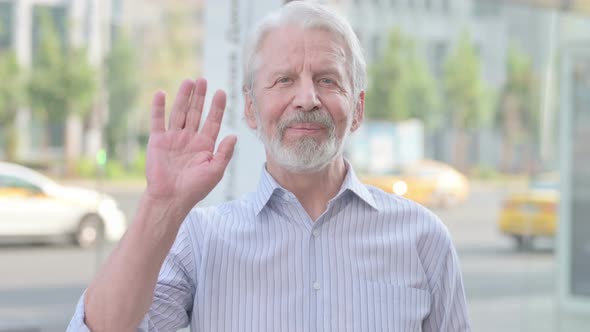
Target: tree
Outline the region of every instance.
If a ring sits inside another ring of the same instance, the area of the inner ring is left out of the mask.
[[[428,69],[423,58],[418,55],[414,41],[402,35],[403,34],[397,29],[390,33],[384,55],[369,69],[370,79],[366,101],[367,117],[380,120],[399,121],[414,118],[421,119],[429,128],[436,125],[439,106],[439,100],[434,79]]]
[[[117,148],[121,143],[125,141],[129,114],[136,104],[139,88],[137,64],[136,54],[129,40],[123,32],[119,31],[115,38],[113,46],[110,54],[106,60],[106,84],[108,91],[109,116],[106,128],[106,135],[107,147],[109,155],[116,155]]]
[[[526,154],[531,160],[532,146],[536,143],[539,132],[539,82],[532,65],[530,58],[514,45],[509,50],[506,65],[507,77],[499,99],[496,117],[496,123],[502,131],[503,143],[502,166],[504,170],[514,170],[515,148],[519,146],[527,147]]]
[[[25,95],[25,85],[23,72],[18,63],[15,55],[11,52],[2,52],[0,55],[0,76],[2,79],[0,86],[0,130],[3,134],[4,150],[5,159],[13,162],[16,158],[18,143],[18,135],[15,124],[18,108],[24,103]]]
[[[144,51],[137,55],[140,68],[149,68],[140,72],[139,109],[150,110],[153,93],[158,90],[163,90],[173,95],[184,78],[190,78],[194,79],[200,74],[200,52],[199,47],[202,36],[201,26],[195,23],[195,17],[201,4],[193,1],[173,0],[164,2],[157,0],[149,0],[149,2],[157,3],[159,18],[158,23],[143,27],[135,39]],[[149,112],[142,112],[140,116],[147,131],[148,127]]]
[[[468,33],[464,32],[460,37],[457,46],[445,63],[445,72],[443,82],[446,103],[445,112],[450,120],[450,125],[454,132],[456,141],[455,149],[454,164],[461,169],[466,169],[466,162],[465,157],[468,141],[466,137],[466,130],[478,128],[488,120],[491,113],[490,96],[481,77],[481,66],[479,57]]]
[[[84,49],[72,47],[69,43],[61,43],[52,18],[47,11],[41,11],[40,16],[40,44],[38,54],[32,69],[31,81],[29,87],[30,98],[34,110],[49,120],[54,121],[65,122],[64,153],[67,175],[72,173],[79,155],[73,148],[76,139],[81,137],[74,137],[75,125],[89,113],[96,94],[96,88],[97,84],[94,70],[87,60],[87,54]]]

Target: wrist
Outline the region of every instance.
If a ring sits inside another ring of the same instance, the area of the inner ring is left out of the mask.
[[[170,233],[175,237],[178,230],[192,207],[183,207],[179,200],[173,197],[155,196],[151,194],[146,190],[140,200],[135,219],[135,221],[142,225],[146,228],[155,231],[157,236],[163,236]]]

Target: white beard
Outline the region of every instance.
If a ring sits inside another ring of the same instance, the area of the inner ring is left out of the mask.
[[[305,173],[318,171],[324,168],[338,156],[341,155],[345,140],[350,131],[350,123],[342,139],[337,139],[335,131],[335,125],[329,114],[325,111],[320,110],[310,111],[301,111],[282,118],[277,126],[276,134],[272,137],[267,137],[263,123],[260,118],[258,110],[256,110],[256,114],[258,125],[258,135],[264,144],[267,151],[273,159],[282,167],[296,173]],[[297,141],[290,144],[285,144],[284,139],[284,132],[291,125],[295,123],[305,123],[317,123],[327,128],[328,136],[326,142],[319,142],[313,137],[301,137]]]

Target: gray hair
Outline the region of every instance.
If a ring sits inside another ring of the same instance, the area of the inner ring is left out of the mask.
[[[268,33],[286,25],[294,25],[305,29],[312,28],[320,28],[325,29],[341,37],[347,48],[347,55],[353,96],[356,100],[360,91],[365,90],[367,84],[365,59],[358,39],[348,21],[323,5],[302,1],[291,1],[276,11],[269,14],[256,25],[246,42],[243,52],[243,92],[253,94],[256,72],[260,64],[257,54],[261,42]]]

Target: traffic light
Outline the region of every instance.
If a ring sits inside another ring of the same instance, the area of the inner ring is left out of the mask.
[[[102,168],[106,165],[107,159],[107,154],[105,149],[100,149],[96,154],[96,161],[98,165]]]

